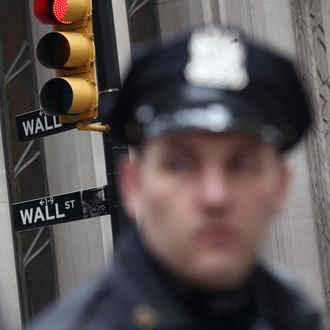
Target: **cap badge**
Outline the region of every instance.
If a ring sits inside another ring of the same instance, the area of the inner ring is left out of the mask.
[[[190,58],[186,66],[184,73],[186,79],[189,84],[204,87],[211,87],[231,90],[235,91],[243,89],[248,83],[249,78],[245,67],[246,51],[244,45],[239,41],[239,36],[232,31],[224,31],[215,27],[209,27],[203,30],[199,30],[192,35],[188,44]]]

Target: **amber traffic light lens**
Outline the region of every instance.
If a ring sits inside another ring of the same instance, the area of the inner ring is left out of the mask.
[[[39,42],[37,48],[37,57],[39,61],[43,66],[54,69],[67,69],[81,67],[87,64],[93,57],[94,48],[91,39],[78,33],[72,32],[51,32],[44,36]]]
[[[43,87],[40,93],[40,100],[41,106],[47,115],[64,115],[68,113],[73,101],[73,92],[71,87],[69,83],[64,79],[59,78],[55,78],[48,81]]]
[[[60,78],[54,78],[46,82],[40,93],[40,101],[42,109],[49,115],[64,115],[68,114],[73,115],[90,110],[95,102],[96,94],[96,87],[85,79],[77,77],[66,77]]]
[[[70,47],[68,42],[66,38],[60,33],[55,32],[51,32],[46,35],[42,38],[38,44],[37,49],[37,57],[39,61],[43,66],[54,69],[59,69],[64,68],[67,61],[70,55]]]

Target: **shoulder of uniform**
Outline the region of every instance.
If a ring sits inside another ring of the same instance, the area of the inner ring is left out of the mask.
[[[87,282],[62,300],[46,308],[35,321],[28,325],[27,330],[75,330],[77,329],[81,330],[90,329],[90,323],[99,307],[103,302],[111,297],[112,291],[111,281],[108,279],[108,274],[102,275]],[[101,327],[97,328],[101,330]]]
[[[265,286],[270,294],[271,303],[276,312],[281,314],[288,322],[293,323],[310,324],[310,328],[306,327],[300,329],[321,330],[321,321],[318,308],[307,295],[304,289],[300,286],[297,283],[289,272],[280,267],[266,266],[268,267],[263,267],[263,274],[265,281]]]

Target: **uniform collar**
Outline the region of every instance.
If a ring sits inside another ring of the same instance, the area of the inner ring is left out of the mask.
[[[266,300],[261,303],[256,292],[263,272],[262,268],[257,266],[252,275],[240,288],[230,292],[209,293],[191,286],[184,283],[162,267],[150,254],[142,243],[136,230],[132,230],[118,246],[113,273],[119,287],[123,290],[122,295],[131,318],[134,322],[134,313],[140,309],[145,312],[149,312],[154,315],[157,321],[152,329],[180,329],[191,328],[199,320],[205,322],[214,320],[221,321],[232,319],[245,314],[249,319],[251,315],[259,316],[263,313],[265,317],[272,309],[267,307]]]

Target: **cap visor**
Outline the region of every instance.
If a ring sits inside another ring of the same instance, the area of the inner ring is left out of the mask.
[[[213,133],[230,132],[235,132],[248,134],[272,144],[279,145],[279,133],[277,128],[266,123],[256,118],[251,117],[251,112],[242,116],[242,112],[236,109],[232,109],[227,105],[216,103],[212,103],[204,106],[200,106],[191,108],[187,107],[177,109],[173,112],[161,113],[157,115],[148,123],[144,124],[144,138],[147,139],[180,132],[196,132],[205,131]]]

